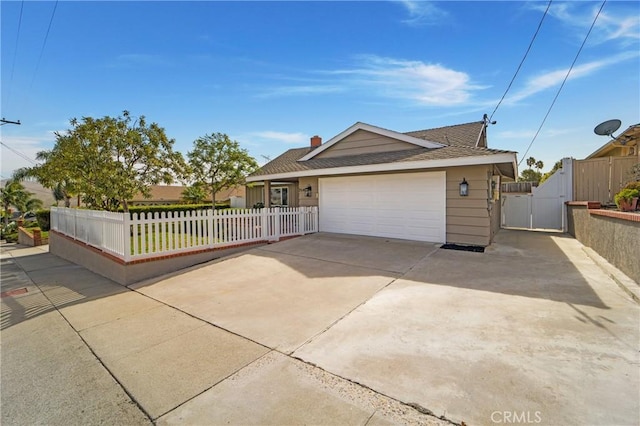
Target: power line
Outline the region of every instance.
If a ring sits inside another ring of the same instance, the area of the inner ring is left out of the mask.
[[[11,71],[7,97],[10,101],[11,90],[12,86],[15,67],[19,43],[19,39],[22,19],[23,13],[24,4],[24,0],[22,0],[21,5],[20,11],[17,31],[14,51],[13,60]]]
[[[58,0],[56,0],[50,19],[43,43],[36,65],[31,83],[30,88],[32,87],[36,77],[46,45],[51,28],[52,24],[58,4]]]
[[[532,38],[530,43],[512,78],[500,100],[491,114],[488,121],[490,121],[497,110],[505,98],[517,76],[524,62],[527,57],[536,38],[544,20],[551,6],[552,0],[550,0],[545,11]]]
[[[37,163],[25,154],[9,146],[5,143],[1,141],[0,140],[0,145],[4,146],[5,147],[20,157],[24,159],[34,165],[37,165]]]
[[[540,132],[545,123],[567,80],[591,32],[594,27],[597,20],[606,3],[607,0],[604,0],[593,21],[578,51],[554,98],[541,123],[534,136],[532,140],[529,144],[518,165],[520,165],[525,158],[530,149]]]

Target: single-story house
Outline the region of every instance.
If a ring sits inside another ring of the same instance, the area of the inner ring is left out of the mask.
[[[186,188],[185,186],[173,185],[152,185],[150,189],[150,197],[147,198],[141,193],[136,194],[133,199],[128,202],[129,206],[138,205],[171,205],[183,203],[182,193]],[[216,202],[224,202],[238,198],[244,198],[245,194],[245,186],[239,186],[237,187],[224,189],[216,194]],[[211,198],[209,194],[209,199]]]
[[[247,207],[261,203],[265,206],[319,206],[319,231],[375,236],[434,242],[488,246],[500,226],[500,182],[515,180],[517,173],[516,152],[491,149],[487,146],[487,122],[483,121],[402,133],[359,122],[322,144],[320,136],[312,137],[309,147],[290,149],[247,178]]]
[[[633,167],[640,162],[640,124],[636,124],[629,127],[617,137],[610,139],[583,160],[574,160],[573,168],[574,194],[574,201],[597,201],[604,205],[614,205],[614,195],[621,190],[628,182],[634,179]]]

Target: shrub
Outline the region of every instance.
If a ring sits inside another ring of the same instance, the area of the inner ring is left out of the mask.
[[[640,189],[623,189],[615,195],[614,200],[619,209],[621,207],[621,203],[629,204],[634,197],[640,197]]]
[[[623,189],[632,189],[640,190],[640,181],[631,181],[625,185]]]
[[[49,231],[50,229],[50,210],[48,209],[40,209],[42,210],[37,210],[35,213],[37,222],[42,231]]]
[[[183,212],[201,210],[208,210],[212,208],[210,203],[205,204],[172,205],[162,205],[140,206],[133,206],[129,207],[129,212],[132,218],[134,214],[162,212]],[[225,209],[229,208],[229,204],[216,204],[216,210]],[[118,212],[124,212],[121,207]]]

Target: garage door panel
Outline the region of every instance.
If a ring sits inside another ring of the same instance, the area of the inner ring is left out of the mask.
[[[445,172],[440,172],[417,173],[331,178],[320,178],[320,231],[346,233],[437,242],[445,242]]]

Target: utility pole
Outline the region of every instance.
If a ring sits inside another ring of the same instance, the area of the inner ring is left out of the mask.
[[[20,120],[15,121],[7,120],[3,117],[4,118],[0,119],[0,126],[7,124],[12,124],[21,125],[21,124]]]

